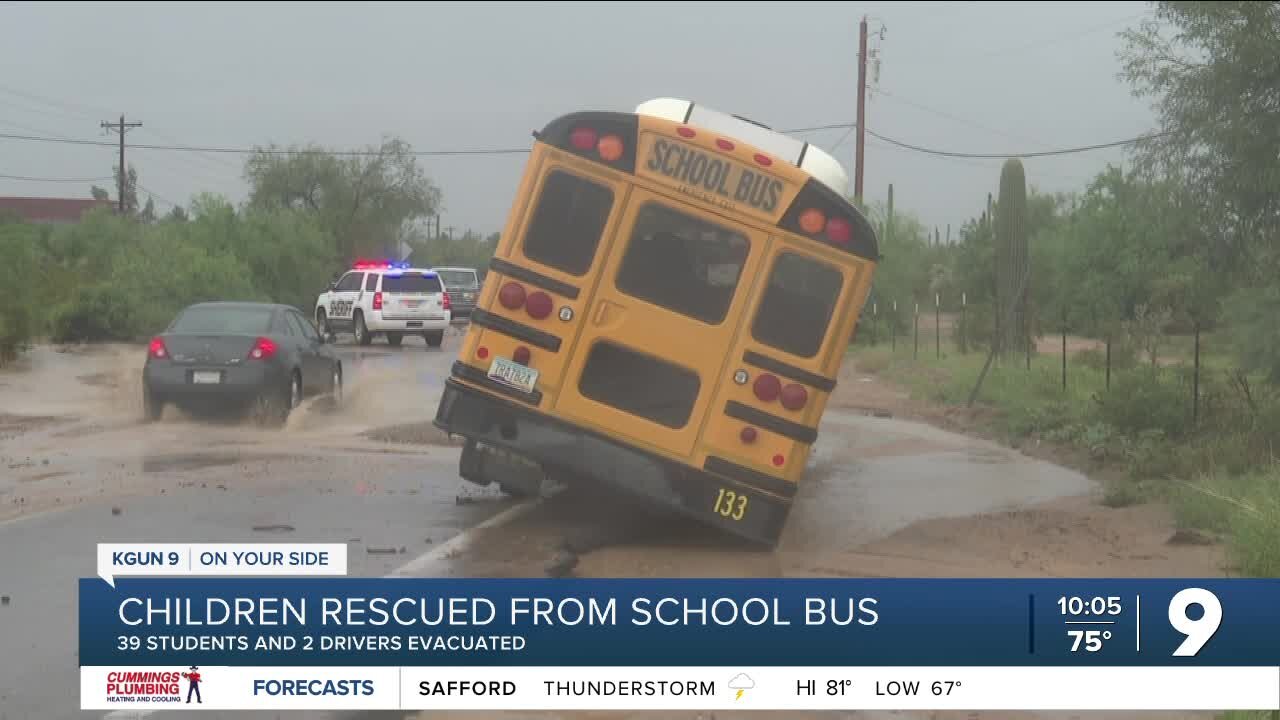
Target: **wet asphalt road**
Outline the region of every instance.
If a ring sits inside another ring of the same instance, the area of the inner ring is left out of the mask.
[[[94,574],[94,545],[99,542],[252,542],[256,541],[347,542],[352,575],[383,576],[512,505],[511,501],[459,481],[456,470],[458,451],[428,429],[457,341],[451,338],[441,353],[409,340],[404,347],[340,348],[347,368],[348,399],[339,413],[306,404],[283,430],[263,430],[234,421],[192,419],[173,414],[154,426],[139,423],[138,348],[113,348],[81,354],[36,350],[27,367],[0,374],[0,592],[11,600],[0,608],[0,720],[100,717],[102,712],[79,712],[75,581]],[[753,570],[714,544],[672,550],[670,536],[650,548],[642,537],[605,572],[616,575],[713,576],[725,574],[782,574],[779,558],[799,559],[876,540],[919,520],[1017,507],[1089,490],[1089,481],[1077,474],[986,443],[921,425],[830,410],[780,549]],[[523,517],[506,530],[516,542],[482,542],[438,571],[450,575],[541,575],[548,548],[556,547],[573,506],[553,502]],[[201,718],[333,717],[315,713],[205,713]],[[170,718],[190,715],[166,710]]]
[[[341,346],[347,374],[348,406],[335,414],[317,404],[303,407],[283,430],[262,430],[233,418],[185,418],[174,412],[154,426],[139,423],[133,378],[140,362],[131,347],[77,356],[38,348],[27,370],[0,374],[0,582],[0,593],[9,599],[0,609],[0,719],[95,717],[103,714],[78,711],[76,579],[95,576],[94,549],[98,542],[347,542],[351,575],[383,576],[509,506],[511,501],[458,480],[456,446],[377,442],[363,434],[375,428],[428,422],[433,415],[443,377],[453,358],[449,342],[442,353],[408,340],[403,348]],[[15,415],[47,418],[28,423]],[[430,432],[414,426],[406,439],[420,433]]]

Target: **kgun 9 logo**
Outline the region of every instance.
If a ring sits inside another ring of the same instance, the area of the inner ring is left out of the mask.
[[[1194,657],[1216,633],[1221,623],[1223,613],[1221,603],[1215,594],[1202,588],[1187,588],[1175,594],[1170,603],[1168,610],[1168,619],[1173,628],[1186,637],[1173,654],[1177,657]],[[1197,617],[1192,618],[1190,610],[1193,606],[1198,607]]]

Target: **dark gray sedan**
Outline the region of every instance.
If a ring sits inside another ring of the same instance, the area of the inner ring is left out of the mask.
[[[181,311],[165,332],[151,340],[143,373],[144,412],[149,420],[159,419],[166,403],[174,403],[190,411],[231,407],[256,409],[261,418],[281,425],[306,396],[327,395],[341,402],[343,375],[342,363],[331,347],[299,311],[290,306],[260,303],[214,302],[192,305]]]

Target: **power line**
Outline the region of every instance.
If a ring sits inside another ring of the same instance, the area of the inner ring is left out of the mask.
[[[926,147],[889,137],[869,129],[867,133],[885,142],[915,151],[938,156],[983,159],[1021,158],[1066,155],[1128,145],[1169,135],[1174,131],[1166,131],[1109,142],[1080,146],[1039,151],[984,153],[953,151]],[[134,144],[127,147],[144,150],[252,154],[257,153],[280,155],[311,154],[326,154],[344,156],[377,156],[377,151],[306,149],[244,148],[142,144]],[[411,155],[420,156],[506,155],[530,153],[529,148],[499,148],[495,149],[475,149],[412,151]],[[6,133],[0,133],[0,139],[61,143],[105,147],[114,147],[115,143],[94,140],[68,139]],[[784,130],[785,134],[792,134],[832,129],[848,129],[856,127],[856,123],[836,123]]]
[[[885,142],[918,152],[945,157],[991,159],[1024,158],[1067,155],[1134,144],[1143,141],[1171,135],[1174,131],[1164,131],[1111,142],[1051,150],[1014,153],[978,153],[949,151],[923,147],[888,137],[868,129],[866,133]]]
[[[377,151],[356,150],[294,149],[264,148],[245,148],[144,144],[129,144],[129,149],[146,150],[214,153],[288,155],[319,154],[346,156],[376,156],[381,154]],[[420,156],[489,155],[529,154],[530,148],[499,148],[497,149],[475,149],[412,151],[411,155]],[[77,139],[66,139],[4,133],[0,133],[0,139],[6,139],[73,144],[106,147],[115,147],[116,143],[104,141]]]
[[[1046,147],[1050,147],[1048,143],[997,128],[985,125],[976,121],[964,118],[936,108],[931,107],[903,97],[877,87],[870,89],[876,94],[897,102],[937,116],[995,134],[1025,142],[1029,142]]]
[[[138,183],[137,188],[145,192],[150,196],[172,207],[179,207],[179,205],[154,192]]]
[[[0,175],[0,179],[40,182],[67,183],[90,183],[106,181],[114,181],[113,177],[68,178],[55,178],[11,175]]]

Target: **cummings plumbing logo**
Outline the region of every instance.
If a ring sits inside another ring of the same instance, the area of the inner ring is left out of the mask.
[[[186,671],[124,670],[112,671],[107,674],[106,685],[106,697],[109,702],[128,703],[149,703],[162,704],[183,702],[183,691],[186,690],[186,703],[190,703],[194,699],[197,704],[202,704],[200,689],[202,677],[198,667],[192,666]]]

